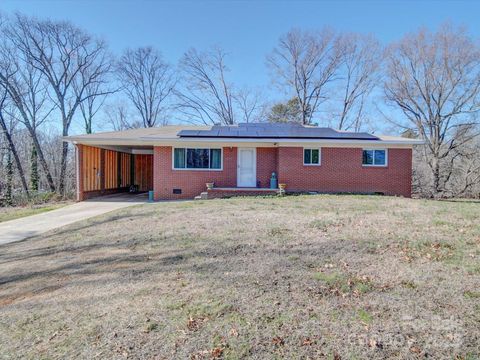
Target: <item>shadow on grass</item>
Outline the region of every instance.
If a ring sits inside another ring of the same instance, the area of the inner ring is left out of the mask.
[[[480,199],[439,199],[436,201],[443,202],[447,202],[463,204],[476,204],[480,205]]]
[[[39,247],[34,249],[17,251],[15,249],[18,245],[27,242],[31,242],[36,246],[46,235],[42,234],[16,242],[0,245],[0,249],[6,252],[0,254],[0,265],[11,262],[36,258],[55,254],[84,252],[96,249],[118,247],[123,244],[113,243],[109,244],[103,243],[95,243],[84,245],[70,245],[64,246],[52,245],[44,247]],[[110,216],[101,220],[93,220],[89,219],[70,225],[65,226],[59,230],[54,230],[52,236],[70,235],[76,232],[84,230],[101,225],[110,223],[114,221],[118,221],[130,219],[141,218],[145,216],[151,216],[154,212],[150,211],[145,213],[135,214],[125,214]],[[129,242],[123,242],[124,246]]]
[[[65,259],[62,255],[94,252],[90,255],[95,256],[95,251],[105,249],[115,249],[127,251],[126,253],[109,256],[101,256],[97,258],[80,261],[81,257],[77,256],[70,262],[60,266],[0,276],[0,285],[13,284],[37,279],[45,282],[57,281],[58,277],[100,274],[116,274],[118,279],[126,279],[142,281],[146,275],[184,272],[192,274],[208,274],[213,275],[218,272],[220,278],[225,271],[242,271],[248,261],[253,257],[260,259],[268,258],[274,255],[280,259],[291,257],[306,259],[311,258],[328,258],[334,256],[341,248],[345,249],[345,244],[339,244],[338,248],[328,244],[318,244],[314,247],[307,245],[293,249],[285,249],[265,244],[244,246],[240,244],[211,246],[198,250],[185,249],[181,250],[158,250],[140,254],[134,254],[128,253],[131,240],[107,244],[94,244],[82,246],[73,246],[60,249],[53,247],[42,249],[38,253],[20,254],[10,261],[19,260],[28,260],[34,258],[45,258],[45,263],[51,263],[51,255],[58,255],[60,260]]]

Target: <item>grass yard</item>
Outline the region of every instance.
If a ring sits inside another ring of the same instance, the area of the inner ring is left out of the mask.
[[[285,358],[370,359],[396,358],[475,359],[480,357],[480,202],[445,202],[370,196],[335,196],[321,195],[277,198],[252,198],[147,204],[126,209],[72,225],[33,239],[0,247],[0,358],[73,358],[238,359],[242,358],[281,359]]]
[[[49,203],[40,205],[36,205],[20,207],[8,207],[0,208],[0,223],[2,222],[16,219],[32,215],[34,215],[46,212],[60,208],[70,204],[70,202],[61,202],[57,203]]]

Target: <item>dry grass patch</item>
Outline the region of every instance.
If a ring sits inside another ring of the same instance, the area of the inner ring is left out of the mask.
[[[24,206],[12,207],[0,207],[0,222],[3,222],[42,213],[61,208],[67,205],[71,204],[71,202],[64,201],[64,202],[53,203],[49,203],[45,204]]]
[[[459,358],[466,359],[480,356],[479,341],[480,308],[478,304],[480,281],[480,203],[441,202],[370,196],[324,196],[243,198],[194,202],[159,203],[129,208],[78,223],[27,241],[2,246],[0,252],[0,358],[183,358],[201,359],[282,358]]]

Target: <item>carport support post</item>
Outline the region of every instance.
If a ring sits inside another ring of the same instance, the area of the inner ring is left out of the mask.
[[[79,144],[75,144],[75,148],[76,170],[76,200],[79,201],[83,201],[84,199],[83,193],[84,189],[83,182],[83,171],[82,173],[83,166],[83,145]]]

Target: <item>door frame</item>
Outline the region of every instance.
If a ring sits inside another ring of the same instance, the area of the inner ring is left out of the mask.
[[[249,148],[251,147],[240,147],[238,148],[237,149],[237,187],[249,187],[256,188],[257,186],[257,158],[256,149],[255,147]],[[253,150],[253,174],[254,182],[253,186],[244,186],[239,184],[240,178],[240,151],[243,150]]]

